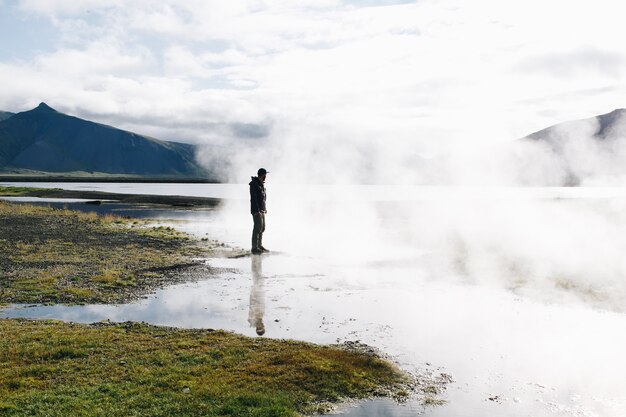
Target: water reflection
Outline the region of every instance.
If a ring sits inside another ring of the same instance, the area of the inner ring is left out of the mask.
[[[417,402],[410,402],[401,404],[389,399],[376,399],[364,401],[347,408],[339,410],[341,415],[347,417],[410,417],[431,415],[431,413],[425,414],[428,411],[434,411],[434,408],[429,410]],[[330,417],[338,415],[334,413],[332,414],[326,414],[320,417]]]
[[[264,277],[262,271],[262,255],[252,255],[251,258],[252,284],[250,295],[249,313],[248,320],[249,324],[256,329],[257,335],[261,336],[265,334],[265,326],[263,322],[263,318],[265,311],[265,302]]]

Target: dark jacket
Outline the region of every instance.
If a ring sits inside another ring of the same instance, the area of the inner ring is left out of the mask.
[[[259,179],[258,177],[252,177],[252,181],[249,183],[250,189],[251,213],[266,212],[266,191],[263,183]]]

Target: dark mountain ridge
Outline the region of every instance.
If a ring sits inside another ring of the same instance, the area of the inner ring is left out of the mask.
[[[7,119],[12,116],[14,115],[14,113],[2,111],[0,111],[0,121]]]
[[[523,138],[522,141],[536,145],[540,151],[532,166],[526,167],[530,171],[540,165],[539,160],[551,167],[543,167],[545,172],[549,172],[552,179],[547,185],[557,185],[574,186],[592,183],[598,184],[613,183],[626,177],[626,166],[624,162],[626,158],[626,109],[620,108],[608,113],[585,119],[569,121],[557,124],[533,133]]]
[[[14,114],[0,122],[0,169],[4,170],[19,169],[55,173],[80,172],[138,176],[181,177],[189,177],[202,178],[208,176],[206,171],[195,162],[195,146],[190,144],[163,141],[61,113],[42,102],[38,107],[32,110]]]
[[[522,139],[541,140],[552,140],[556,131],[566,131],[571,129],[575,129],[581,125],[596,122],[597,128],[592,137],[599,140],[609,139],[621,124],[626,124],[626,109],[621,108],[613,110],[609,113],[585,119],[574,120],[556,124],[528,135]]]

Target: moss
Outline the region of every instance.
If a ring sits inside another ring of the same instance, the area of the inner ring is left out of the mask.
[[[94,415],[215,416],[290,416],[329,408],[323,404],[346,398],[365,398],[377,392],[385,391],[392,395],[403,390],[408,378],[390,363],[370,354],[292,341],[249,338],[221,331],[174,329],[135,323],[85,325],[9,319],[0,319],[0,411],[5,415],[90,416]]]

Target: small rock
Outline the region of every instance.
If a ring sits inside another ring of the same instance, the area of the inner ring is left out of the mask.
[[[192,390],[188,387],[184,387],[182,390],[183,393],[190,393],[191,391]]]

